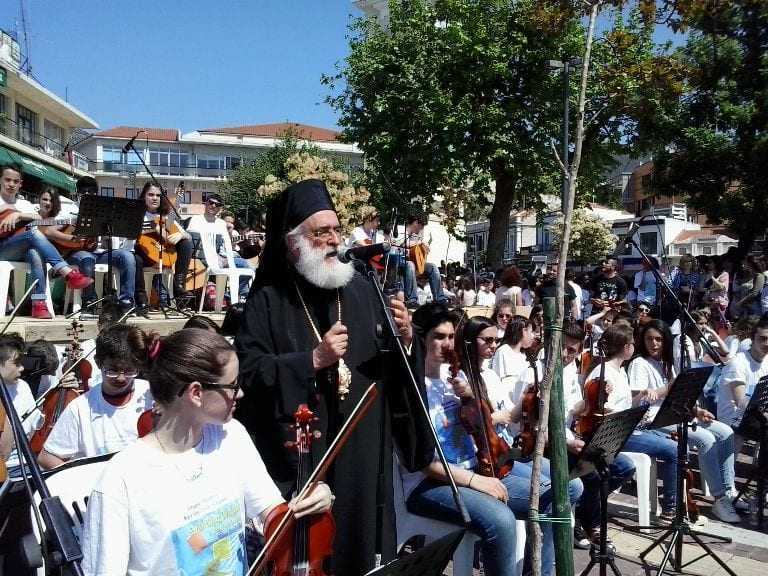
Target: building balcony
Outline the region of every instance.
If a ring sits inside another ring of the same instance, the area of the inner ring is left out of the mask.
[[[174,166],[151,164],[147,163],[149,168],[156,176],[167,176],[192,179],[194,178],[217,179],[222,180],[227,178],[231,171],[226,169],[205,168],[201,168],[195,165]],[[127,177],[132,174],[141,175],[146,175],[147,173],[143,165],[137,161],[133,162],[109,161],[97,162],[91,161],[89,164],[90,170],[94,173],[108,173],[120,176]]]
[[[9,118],[0,115],[0,134],[26,146],[30,147],[51,157],[56,160],[68,162],[65,151],[66,145],[59,141],[48,137],[34,130],[30,127],[18,123]]]

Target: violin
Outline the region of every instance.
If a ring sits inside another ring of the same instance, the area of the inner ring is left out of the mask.
[[[289,576],[300,575],[325,576],[324,565],[332,557],[335,532],[335,523],[331,510],[318,514],[293,520],[293,530],[286,530],[276,549],[270,554],[271,575],[276,576]],[[296,450],[298,457],[298,469],[297,486],[303,486],[309,481],[313,467],[311,452],[312,441],[320,436],[320,432],[311,430],[311,423],[317,420],[306,404],[300,404],[294,415],[295,441],[286,443],[286,447]],[[282,503],[271,510],[265,521],[264,537],[269,541],[289,511],[287,503]]]
[[[534,383],[526,390],[521,399],[521,427],[520,432],[515,441],[518,448],[520,449],[522,457],[527,458],[533,454],[535,447],[539,417],[539,409],[540,387],[536,358],[537,354],[531,352],[531,348],[526,351],[534,376]]]
[[[592,436],[596,430],[604,413],[604,406],[607,399],[605,377],[605,357],[601,352],[600,359],[600,369],[599,376],[590,380],[583,385],[583,393],[584,407],[574,426],[575,431],[578,436],[585,440]]]
[[[30,446],[33,453],[38,454],[42,451],[46,441],[61,414],[68,404],[75,399],[82,393],[87,391],[87,381],[90,377],[91,365],[85,362],[79,362],[74,370],[79,380],[79,389],[67,388],[58,385],[55,390],[51,391],[40,409],[44,416],[44,425],[34,433],[30,440]],[[74,319],[67,333],[71,340],[67,347],[66,354],[67,360],[64,367],[63,372],[67,372],[79,359],[82,354],[82,350],[79,342],[80,336],[84,330],[83,325]]]
[[[471,369],[467,369],[467,377],[473,393],[472,397],[462,397],[459,417],[463,427],[472,438],[476,447],[477,462],[476,473],[489,477],[504,478],[512,469],[514,461],[512,452],[505,440],[498,435],[492,422],[492,414],[491,405],[484,384],[470,376]],[[451,375],[454,379],[458,377],[461,364],[458,353],[454,349],[449,357]]]

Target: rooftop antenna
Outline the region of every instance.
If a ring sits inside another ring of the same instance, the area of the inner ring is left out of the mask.
[[[32,77],[31,52],[28,31],[25,7],[25,0],[19,0],[22,29],[24,49],[24,58],[21,64],[20,69],[28,75]]]

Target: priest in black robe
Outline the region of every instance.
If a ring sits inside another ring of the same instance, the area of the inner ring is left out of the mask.
[[[414,389],[403,362],[386,333],[386,321],[371,282],[338,260],[337,253],[343,247],[338,218],[325,185],[320,180],[307,180],[288,187],[273,203],[268,212],[266,241],[257,276],[246,303],[241,327],[235,342],[240,360],[244,396],[235,415],[250,430],[269,472],[287,498],[296,489],[297,455],[285,445],[295,437],[290,427],[297,405],[306,403],[318,418],[320,438],[313,442],[314,462],[318,461],[370,384],[375,381],[380,395],[339,454],[326,479],[336,498],[333,511],[337,526],[332,572],[340,576],[358,576],[373,568],[376,551],[381,553],[385,562],[395,553],[395,523],[392,496],[392,452],[395,447],[402,463],[411,470],[423,469],[432,459],[434,447]],[[412,345],[409,359],[423,398],[423,359],[418,341],[413,341],[408,313],[403,303],[393,301],[391,311],[405,343]],[[348,391],[339,388],[339,379],[350,375]],[[377,545],[377,516],[381,543]]]

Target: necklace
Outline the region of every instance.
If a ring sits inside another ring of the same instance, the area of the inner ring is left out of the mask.
[[[198,454],[196,447],[192,447],[191,454],[189,452],[181,453],[172,453],[167,450],[164,445],[159,434],[155,430],[154,435],[162,451],[172,462],[174,468],[188,481],[194,481],[202,475],[203,465],[202,455]]]
[[[338,360],[337,377],[337,391],[340,401],[344,401],[349,392],[352,378],[351,371],[342,358]],[[319,343],[323,340],[312,319],[307,306],[297,284],[294,284],[299,298],[304,310],[308,321]],[[341,311],[340,292],[337,288],[337,307],[338,321],[341,322]]]

